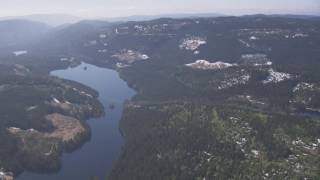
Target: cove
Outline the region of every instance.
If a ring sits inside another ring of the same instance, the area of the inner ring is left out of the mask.
[[[113,164],[117,159],[120,153],[123,141],[119,128],[119,124],[122,114],[124,102],[135,95],[135,91],[128,86],[119,76],[117,72],[110,69],[102,68],[89,64],[84,63],[74,68],[70,68],[63,70],[52,71],[51,75],[81,83],[94,89],[99,92],[99,100],[104,106],[106,114],[104,117],[98,118],[92,118],[87,121],[91,129],[91,137],[90,141],[85,143],[81,148],[69,154],[63,154],[61,170],[57,173],[53,174],[38,174],[29,172],[25,172],[18,177],[17,180],[70,180],[74,179],[79,180],[88,180],[89,178],[94,176],[100,179],[106,179],[107,174],[110,172]],[[112,109],[108,108],[110,104],[114,104],[116,106]]]

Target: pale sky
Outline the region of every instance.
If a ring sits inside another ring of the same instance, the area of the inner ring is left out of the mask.
[[[234,15],[246,14],[263,13],[268,14],[275,13],[279,13],[283,14],[287,13],[296,14],[320,14],[320,0],[0,0],[0,16],[17,16],[31,14],[48,14],[57,13],[70,14],[87,18],[100,17],[111,17],[135,15],[165,14],[176,13],[220,13]]]

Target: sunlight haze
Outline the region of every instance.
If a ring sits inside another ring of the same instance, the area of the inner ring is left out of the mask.
[[[158,0],[151,1],[147,0],[89,0],[91,1],[83,0],[57,0],[53,1],[45,0],[30,0],[26,1],[22,0],[12,0],[8,1],[0,0],[0,16],[18,16],[30,14],[53,14],[57,13],[62,14],[69,14],[87,18],[106,17],[114,17],[136,15],[172,14],[173,13],[217,13],[233,15],[250,14],[260,13],[269,14],[319,14],[320,10],[320,0],[273,0],[265,1],[243,0],[227,0],[223,1],[213,0]]]

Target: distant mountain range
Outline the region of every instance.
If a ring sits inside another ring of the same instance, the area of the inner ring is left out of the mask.
[[[84,19],[84,18],[79,17],[65,14],[31,14],[33,15],[20,16],[16,16],[0,17],[0,20],[9,20],[16,19],[34,21],[41,22],[51,26],[59,26],[65,24],[70,24],[75,23]]]
[[[9,20],[16,19],[34,21],[45,23],[51,26],[58,26],[68,24],[72,24],[78,22],[82,20],[86,20],[86,18],[79,17],[71,15],[65,14],[34,14],[32,15],[20,16],[16,16],[0,17],[0,21],[3,20]],[[173,14],[151,15],[138,15],[122,17],[100,18],[90,18],[93,19],[107,21],[113,22],[122,21],[144,21],[156,19],[165,17],[170,18],[183,18],[204,17],[212,17],[223,16],[222,14],[210,13],[203,13],[201,14]]]
[[[91,19],[65,14],[35,14],[23,16],[14,16],[0,17],[0,21],[7,20],[24,20],[40,22],[55,27],[68,24],[73,24],[83,20],[96,20],[114,22],[138,21],[147,21],[162,18],[172,18],[176,19],[187,18],[197,18],[210,17],[229,16],[224,14],[214,13],[182,13],[178,14],[170,14],[148,15],[138,15],[119,17],[94,18],[89,18]],[[298,18],[304,18],[302,19],[318,17],[320,16],[303,15],[283,14],[266,15],[260,14],[255,14],[253,15],[243,15],[246,16],[264,16],[275,17]]]
[[[4,20],[0,21],[0,49],[6,47],[17,46],[23,44],[27,44],[31,41],[35,41],[40,38],[51,30],[51,27],[44,23],[33,21],[17,19],[12,19],[14,20]]]
[[[251,17],[249,16],[254,17],[277,17],[288,18],[303,19],[318,18],[320,17],[320,13],[319,15],[307,15],[291,14],[267,14],[269,15],[263,14],[255,14],[251,15],[244,15],[241,17]]]
[[[107,18],[103,18],[103,20],[112,21],[110,22],[123,21],[145,21],[162,18],[173,18],[177,19],[184,18],[194,18],[207,17],[211,17],[226,16],[226,15],[215,13],[199,13],[195,14],[189,13],[182,13],[180,14],[168,14],[150,15],[137,15],[121,17]]]

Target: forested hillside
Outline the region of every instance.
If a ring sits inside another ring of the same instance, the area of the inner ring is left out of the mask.
[[[32,42],[32,46],[22,45],[16,48],[3,48],[0,54],[1,61],[0,91],[1,103],[0,146],[5,148],[0,150],[0,166],[9,172],[27,169],[36,170],[43,168],[47,171],[58,168],[60,147],[53,156],[52,167],[42,167],[42,156],[31,156],[36,152],[48,152],[56,144],[60,143],[59,138],[46,139],[41,134],[56,129],[47,120],[53,117],[67,119],[86,130],[86,124],[83,120],[88,117],[101,115],[101,104],[96,100],[97,92],[76,83],[47,76],[51,70],[75,66],[82,62],[115,69],[126,82],[137,91],[137,95],[126,104],[120,128],[125,139],[125,144],[120,157],[109,176],[111,180],[124,179],[182,179],[319,179],[320,173],[320,18],[303,18],[255,15],[257,16],[178,19],[164,18],[150,21],[113,23],[98,21],[84,21],[64,27],[54,28],[39,40]],[[38,137],[40,144],[32,141],[33,137]],[[25,151],[17,151],[17,146],[22,147]],[[80,137],[86,137],[87,133],[80,133]],[[27,143],[23,142],[23,137],[29,139]],[[36,144],[42,148],[31,148]],[[79,144],[71,141],[71,145]],[[56,113],[64,116],[52,115]]]

